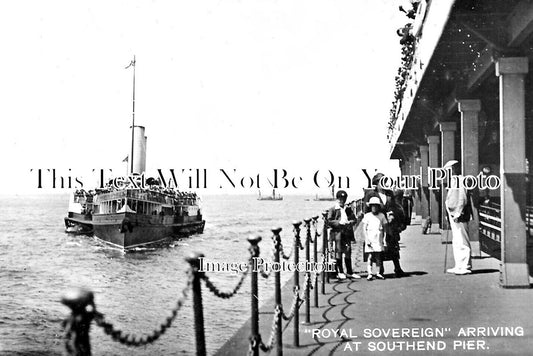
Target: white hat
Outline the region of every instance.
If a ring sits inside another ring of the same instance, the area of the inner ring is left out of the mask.
[[[449,168],[456,164],[457,163],[459,162],[456,160],[449,160],[443,167],[444,169]]]
[[[369,199],[368,205],[381,205],[381,202],[379,198],[377,197],[373,197]]]

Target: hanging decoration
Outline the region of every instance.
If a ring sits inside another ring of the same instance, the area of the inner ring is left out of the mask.
[[[400,38],[401,50],[401,64],[395,78],[395,85],[394,100],[392,104],[388,126],[388,136],[389,141],[392,137],[393,131],[398,118],[398,114],[406,88],[408,76],[413,63],[416,39],[412,32],[412,22],[408,22],[405,26],[397,30],[397,33]],[[411,3],[412,7],[410,10],[405,10],[401,5],[399,10],[405,13],[410,20],[414,20],[419,3],[419,2],[414,1]]]

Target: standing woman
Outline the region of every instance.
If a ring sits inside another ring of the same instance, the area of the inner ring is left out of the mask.
[[[371,211],[370,205],[369,207],[369,202],[372,197],[377,197],[380,201],[382,212],[386,212],[388,206],[394,198],[393,197],[392,191],[383,188],[380,183],[380,179],[385,175],[381,173],[376,173],[372,179],[372,184],[374,188],[370,190],[365,190],[365,194],[363,200],[366,206],[366,213]]]
[[[393,261],[394,267],[395,277],[399,278],[406,275],[405,274],[400,265],[400,247],[399,243],[400,241],[400,233],[406,229],[405,220],[405,215],[401,204],[403,197],[403,191],[399,190],[394,192],[394,199],[391,200],[388,206],[388,212],[387,216],[388,220],[388,230],[386,234],[386,248],[383,254],[383,261],[389,260]]]

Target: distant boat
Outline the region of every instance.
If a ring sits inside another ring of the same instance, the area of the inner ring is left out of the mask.
[[[279,201],[284,199],[283,198],[280,194],[276,195],[275,190],[274,188],[271,196],[262,196],[260,191],[259,190],[259,195],[257,200],[275,201]]]
[[[336,200],[335,193],[335,185],[333,185],[331,189],[331,197],[319,197],[317,193],[316,197],[313,199],[316,201],[334,201]]]

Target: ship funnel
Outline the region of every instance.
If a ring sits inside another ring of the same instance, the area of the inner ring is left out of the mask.
[[[133,135],[133,143],[132,141],[133,149],[133,163],[131,169],[131,174],[141,174],[145,172],[146,168],[146,148],[147,138],[145,135],[145,127],[135,125]]]

